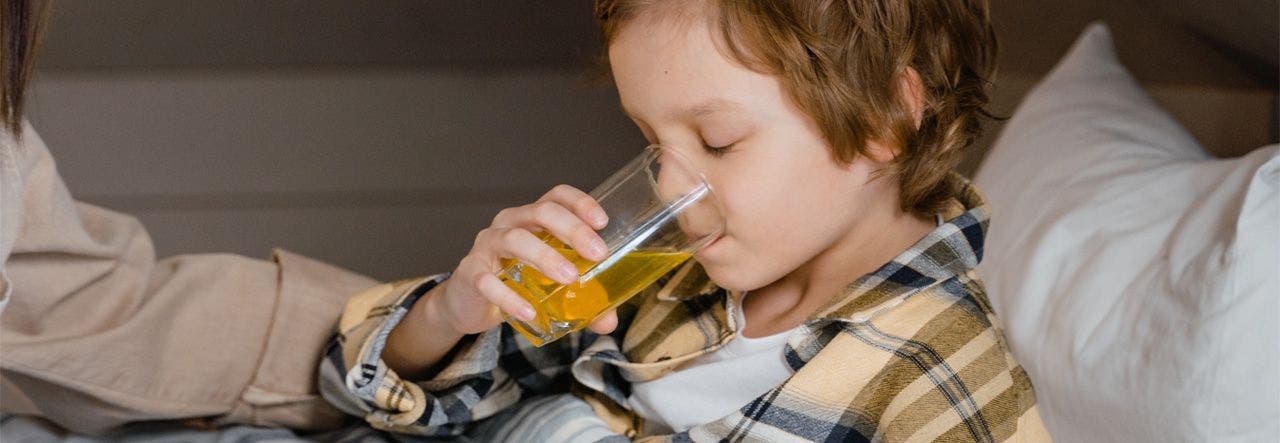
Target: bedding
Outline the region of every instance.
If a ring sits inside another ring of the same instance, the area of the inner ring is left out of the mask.
[[[975,182],[988,196],[993,218],[983,262],[979,268],[1015,355],[1030,374],[1048,430],[1059,441],[1280,441],[1280,346],[1280,161],[1275,144],[1233,159],[1213,159],[1169,115],[1156,106],[1115,57],[1108,28],[1094,23],[1084,31],[1067,55],[1018,107],[976,175]]]

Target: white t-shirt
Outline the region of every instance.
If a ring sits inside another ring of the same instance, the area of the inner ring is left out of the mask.
[[[691,361],[687,366],[652,381],[634,383],[628,400],[632,409],[645,420],[646,432],[652,435],[684,431],[696,425],[711,422],[730,414],[786,380],[793,373],[782,355],[787,339],[794,329],[761,338],[747,338],[741,335],[747,324],[740,308],[736,303],[732,311],[739,326],[735,337],[719,349]]]

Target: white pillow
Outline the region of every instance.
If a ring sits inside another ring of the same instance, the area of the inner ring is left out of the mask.
[[[1057,441],[1280,441],[1280,168],[1279,145],[1258,148],[1242,158],[1212,160],[1182,128],[1147,97],[1116,59],[1107,27],[1096,24],[1089,26],[1060,64],[1029,94],[1004,129],[974,181],[988,199],[993,214],[981,272],[1015,355],[1032,378],[1045,424]]]

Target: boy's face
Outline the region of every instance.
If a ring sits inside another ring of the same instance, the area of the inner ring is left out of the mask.
[[[609,58],[623,108],[650,141],[680,152],[704,173],[722,202],[727,228],[724,235],[695,256],[716,283],[730,290],[753,290],[779,280],[840,243],[867,241],[847,238],[870,213],[896,207],[897,191],[892,179],[869,180],[872,172],[882,166],[862,157],[845,167],[837,164],[816,123],[793,104],[776,77],[753,72],[720,53],[708,27],[703,23],[674,23],[670,20],[639,20],[625,25],[609,47]]]

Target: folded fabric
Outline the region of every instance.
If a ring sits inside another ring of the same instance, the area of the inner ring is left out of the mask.
[[[1013,352],[1031,376],[1048,430],[1059,441],[1280,441],[1280,321],[1280,146],[1263,147],[1235,159],[1213,159],[1167,114],[1154,104],[1116,59],[1107,27],[1091,24],[1052,73],[1035,88],[1016,111],[974,181],[989,197],[993,221],[980,274],[987,283],[995,310],[1004,321]]]

